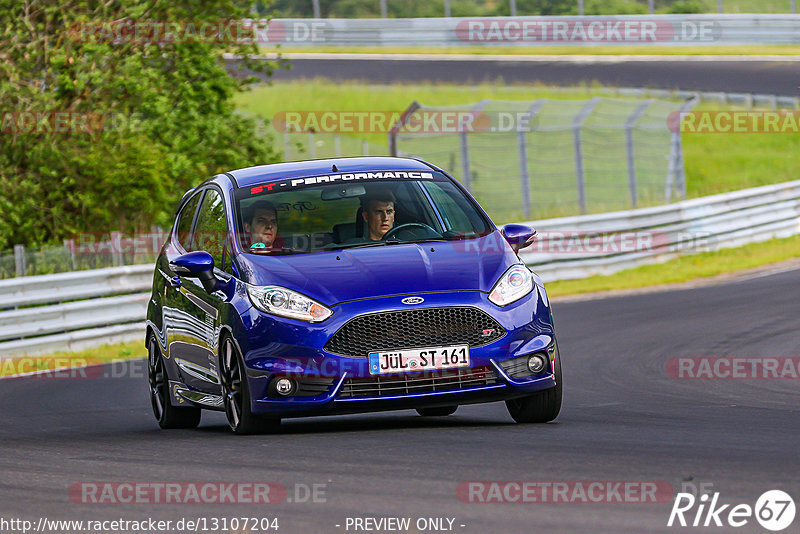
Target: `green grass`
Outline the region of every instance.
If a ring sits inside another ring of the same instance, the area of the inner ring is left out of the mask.
[[[256,86],[250,91],[237,96],[237,107],[245,112],[271,118],[280,111],[295,110],[361,110],[404,111],[414,98],[427,106],[455,106],[474,103],[484,98],[511,101],[530,101],[540,98],[559,100],[582,100],[598,94],[605,95],[598,86],[584,86],[572,91],[561,91],[533,85],[507,85],[501,81],[470,86],[444,84],[378,85],[334,82],[319,79],[308,81],[277,82],[270,86]],[[690,198],[793,180],[800,176],[800,136],[792,134],[686,134],[682,135],[687,182],[687,194]],[[516,176],[503,189],[496,181],[475,181],[476,195],[487,195],[480,202],[489,201],[489,212],[499,223],[522,219],[521,211],[493,209],[495,199],[500,206],[508,206],[506,191],[515,191]],[[370,154],[386,154],[386,134],[368,133],[342,137],[342,154],[360,154],[361,138],[373,144]],[[510,169],[516,165],[516,149],[513,142],[497,149],[507,151],[506,157],[494,157]],[[460,175],[458,162],[443,156],[431,160],[446,168],[454,167],[456,176]],[[555,207],[544,212],[533,213],[531,218],[538,219],[568,214]],[[331,155],[331,142],[318,135],[318,143],[327,143],[327,153],[317,150],[316,157]],[[563,158],[561,172],[571,171],[571,153]],[[591,194],[605,184],[587,179]],[[486,173],[486,163],[477,160],[473,167]],[[559,138],[559,134],[551,134],[548,139],[568,144],[569,140]],[[695,109],[720,109],[719,105],[703,104]],[[604,206],[600,203],[590,206],[590,211],[603,211]],[[308,136],[300,133],[292,139],[302,143]],[[619,162],[625,155],[613,153]],[[610,204],[607,209],[621,209]],[[593,169],[587,169],[588,177]]]
[[[487,55],[688,55],[692,56],[717,55],[750,56],[757,55],[782,55],[791,56],[800,55],[800,46],[788,45],[736,46],[731,45],[705,46],[678,46],[656,45],[647,46],[607,45],[553,45],[531,46],[496,46],[472,45],[466,46],[434,47],[436,46],[376,47],[337,46],[279,47],[261,46],[262,53],[272,53],[279,52],[285,54],[312,53],[381,54],[410,54]]]
[[[142,340],[126,343],[102,346],[75,352],[58,352],[46,355],[30,356],[0,360],[0,376],[7,376],[30,372],[91,365],[143,358],[147,356],[147,351]]]
[[[555,297],[602,291],[633,289],[692,281],[764,266],[800,257],[800,235],[791,237],[750,244],[740,247],[683,256],[665,263],[648,265],[622,271],[606,276],[595,276],[583,279],[558,281],[546,283],[548,295]]]

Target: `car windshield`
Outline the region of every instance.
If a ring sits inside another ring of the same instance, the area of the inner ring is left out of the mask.
[[[238,189],[235,196],[238,239],[243,251],[254,254],[296,254],[361,247],[368,247],[416,242],[472,239],[486,235],[493,230],[493,226],[468,197],[448,179],[438,173],[404,171],[338,174],[286,180]]]

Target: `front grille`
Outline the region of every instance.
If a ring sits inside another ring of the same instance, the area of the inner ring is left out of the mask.
[[[465,368],[454,370],[438,371],[381,377],[360,378],[346,379],[340,388],[339,398],[373,397],[387,397],[441,391],[455,391],[500,383],[497,374],[493,368],[487,367]]]
[[[325,350],[338,355],[350,357],[367,357],[368,353],[373,351],[468,344],[471,349],[491,343],[504,336],[506,332],[498,322],[481,310],[471,307],[441,307],[376,313],[359,316],[349,321],[338,330],[325,345]]]

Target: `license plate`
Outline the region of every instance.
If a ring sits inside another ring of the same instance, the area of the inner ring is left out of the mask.
[[[464,367],[470,366],[469,345],[459,345],[457,346],[439,347],[373,352],[369,353],[369,366],[370,374],[379,374],[434,370]]]

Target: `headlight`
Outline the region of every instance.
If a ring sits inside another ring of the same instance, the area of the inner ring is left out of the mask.
[[[246,285],[248,294],[254,306],[262,311],[285,317],[311,322],[318,322],[323,321],[332,315],[332,310],[297,292],[278,286],[256,286]]]
[[[489,300],[493,303],[499,306],[505,306],[518,300],[532,291],[533,287],[533,281],[532,274],[526,266],[522,265],[514,265],[505,272],[494,286],[489,295]]]

